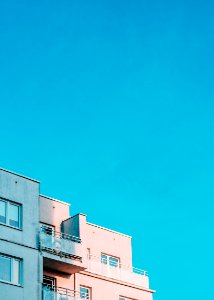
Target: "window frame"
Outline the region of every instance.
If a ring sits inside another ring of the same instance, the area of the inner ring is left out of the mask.
[[[0,282],[13,285],[15,286],[22,287],[23,285],[23,259],[21,258],[16,257],[12,256],[2,253],[0,253],[0,257],[6,258],[10,260],[10,280],[5,280],[0,278]],[[14,261],[18,261],[18,282],[15,282],[14,277],[15,279],[14,268]]]
[[[119,296],[119,300],[136,300],[132,298],[128,298],[123,296]]]
[[[5,225],[7,221],[7,204],[5,200],[0,198],[0,203],[4,204],[3,205],[4,212],[5,216],[4,215],[0,215],[4,217],[2,218],[5,218],[5,224],[2,220],[2,223],[0,220],[0,224],[4,224]]]
[[[22,204],[0,197],[0,202],[6,203],[5,204],[6,208],[5,209],[5,223],[0,221],[0,225],[2,225],[13,228],[18,230],[22,230],[22,214],[23,216],[22,209]],[[13,220],[11,219],[10,218],[10,206],[14,206],[18,207],[18,227],[14,226],[10,224],[10,220]]]
[[[92,300],[92,288],[87,286],[81,285],[80,286],[80,299]],[[81,298],[81,288],[87,289],[89,292],[88,296],[90,297],[86,298]]]
[[[120,263],[120,259],[119,257],[104,253],[101,253],[101,263],[107,266],[115,268],[120,268],[121,264]],[[117,260],[117,265],[114,265],[116,266],[110,264],[110,259],[112,258]],[[106,263],[103,262],[103,258],[104,260],[103,256],[106,256],[107,257],[106,262]]]

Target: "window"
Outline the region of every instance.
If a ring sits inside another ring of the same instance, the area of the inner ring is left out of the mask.
[[[1,201],[0,199],[0,222],[4,224],[6,224],[6,203],[5,201]]]
[[[91,300],[91,293],[90,288],[82,286],[80,288],[80,298],[83,299],[87,299]]]
[[[21,285],[21,263],[22,261],[20,259],[12,257],[5,255],[0,254],[0,281],[14,284],[15,285]]]
[[[5,200],[4,200],[0,198],[0,224],[4,224],[15,228],[21,228],[21,205]]]
[[[9,207],[9,225],[15,227],[19,228],[20,227],[19,220],[20,219],[19,216],[20,215],[19,211],[20,207],[18,205],[10,204]]]
[[[101,254],[101,262],[104,264],[108,265],[112,267],[119,267],[119,258],[104,254]]]

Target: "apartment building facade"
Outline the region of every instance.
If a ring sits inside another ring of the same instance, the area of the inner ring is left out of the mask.
[[[150,289],[148,275],[145,271],[132,267],[132,258],[131,237],[91,223],[87,222],[86,215],[82,214],[71,216],[69,204],[40,194],[40,182],[4,169],[0,169],[0,300],[77,300],[81,299],[96,300],[151,300],[154,291]]]

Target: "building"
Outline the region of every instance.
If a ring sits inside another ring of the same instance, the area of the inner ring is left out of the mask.
[[[154,291],[149,288],[149,282],[147,272],[132,267],[132,258],[131,237],[87,222],[85,214],[69,215],[69,204],[55,199],[40,195],[40,182],[0,168],[0,300],[76,300],[80,299],[101,300],[152,300],[152,295]]]

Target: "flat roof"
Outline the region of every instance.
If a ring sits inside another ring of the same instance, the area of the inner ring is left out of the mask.
[[[132,236],[126,234],[116,231],[112,230],[108,228],[97,225],[89,222],[86,222],[87,224],[101,229],[104,230],[114,233],[124,236],[130,238],[132,238]]]
[[[70,206],[71,204],[57,199],[55,198],[50,197],[45,195],[40,194],[41,197],[48,199],[52,201],[58,202],[65,205]]]
[[[14,175],[27,179],[31,181],[33,181],[37,183],[40,183],[40,181],[34,179],[23,175],[6,169],[0,167],[0,170]]]

